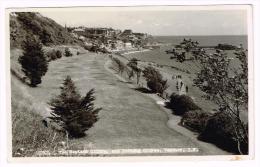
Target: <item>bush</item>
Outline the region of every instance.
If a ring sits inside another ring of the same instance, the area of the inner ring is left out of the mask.
[[[100,51],[100,48],[96,45],[94,45],[89,48],[87,49],[91,52],[96,52]]]
[[[198,110],[201,108],[195,104],[192,98],[186,95],[178,95],[173,93],[170,97],[170,101],[168,105],[168,107],[170,107],[174,112],[174,114],[178,115],[182,115],[191,110]]]
[[[57,51],[53,49],[54,50],[52,50],[47,53],[46,53],[48,61],[53,61],[58,59],[62,57],[62,54],[60,50],[57,50]]]
[[[56,52],[54,49],[46,53],[47,59],[49,61],[53,61],[57,59]]]
[[[61,94],[55,98],[51,100],[50,104],[52,112],[51,111],[52,116],[49,118],[53,120],[53,121],[57,123],[67,132],[70,137],[81,137],[85,136],[85,131],[92,127],[94,124],[98,119],[98,112],[102,109],[100,108],[94,109],[94,105],[93,101],[95,100],[94,93],[94,89],[92,89],[87,93],[85,97],[82,98],[78,92],[77,91],[74,83],[68,75],[64,81],[63,86],[62,88],[61,86]]]
[[[227,112],[223,111],[215,114],[208,120],[204,130],[198,137],[199,139],[204,141],[213,143],[222,148],[228,151],[239,153],[238,142],[240,143],[240,148],[242,153],[244,154],[248,154],[248,139],[242,140],[238,141],[236,135],[236,131],[234,123],[236,122],[235,118],[230,117]],[[243,133],[242,127],[238,127],[238,133]]]
[[[143,72],[143,76],[144,76],[147,82],[147,87],[154,93],[159,93],[161,96],[168,87],[167,82],[167,80],[163,80],[163,78],[160,72],[154,68],[150,66],[148,67],[146,67]]]
[[[120,59],[113,57],[112,59],[115,64],[116,68],[115,70],[119,71],[117,72],[120,73],[122,76],[123,71],[124,72],[126,68],[126,66]]]
[[[26,41],[23,44],[23,54],[20,58],[19,56],[19,63],[21,64],[22,68],[22,70],[25,74],[30,80],[30,86],[35,87],[39,84],[41,83],[41,77],[44,76],[48,69],[48,63],[45,57],[44,53],[42,49],[42,45],[41,44],[37,39],[28,37]]]
[[[48,45],[54,42],[53,41],[51,34],[47,31],[49,30],[44,29],[40,35],[39,37],[41,41],[44,45]]]
[[[205,128],[208,120],[212,114],[208,112],[206,112],[202,110],[193,110],[186,112],[183,116],[181,120],[181,125],[193,131],[198,132],[202,132]]]
[[[137,84],[139,84],[139,82],[142,70],[138,67],[138,60],[136,58],[132,58],[127,64],[128,68],[129,66],[131,70],[128,71],[128,76],[130,80],[136,73]]]
[[[61,58],[62,56],[62,52],[59,50],[56,51],[56,56],[57,58]]]
[[[65,55],[66,57],[70,57],[74,55],[70,52],[69,48],[65,48]]]
[[[215,49],[228,50],[233,50],[237,49],[237,47],[229,44],[218,44],[215,48]]]

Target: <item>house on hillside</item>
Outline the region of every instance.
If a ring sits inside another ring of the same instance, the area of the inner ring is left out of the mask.
[[[124,45],[125,49],[132,49],[133,47],[131,42],[125,42]]]
[[[82,28],[77,28],[73,30],[72,29],[72,33],[74,33],[78,35],[79,36],[84,36],[85,34],[85,30]]]
[[[81,28],[77,28],[72,31],[72,32],[77,34],[77,35],[86,37],[87,38],[113,38],[115,37],[120,33],[122,32],[119,30],[115,30],[111,28],[93,28],[79,27]]]

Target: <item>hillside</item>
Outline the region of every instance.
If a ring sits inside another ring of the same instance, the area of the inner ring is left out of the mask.
[[[18,62],[18,58],[23,54],[22,45],[23,41],[27,38],[34,37],[38,38],[43,45],[43,50],[48,61],[49,61],[52,53],[58,50],[64,55],[65,48],[69,48],[69,49],[75,56],[77,52],[82,53],[86,51],[83,47],[83,42],[74,37],[62,26],[57,23],[53,20],[49,18],[43,16],[39,13],[31,12],[14,12],[10,14],[10,43],[11,51],[10,49],[11,70],[12,74],[19,78],[24,80],[26,78],[23,73],[21,67],[20,63]]]
[[[77,44],[82,45],[82,42],[71,36],[64,27],[60,25],[51,19],[43,16],[42,15],[38,13],[26,12],[15,12],[10,14],[10,44],[11,48],[19,48],[21,47],[21,43],[29,36],[35,36],[39,38],[43,45],[48,46],[54,45],[69,44]]]

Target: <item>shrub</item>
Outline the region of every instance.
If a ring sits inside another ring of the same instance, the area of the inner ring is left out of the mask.
[[[53,41],[51,34],[47,31],[49,30],[44,29],[43,30],[39,37],[41,41],[44,45],[48,45],[54,42]]]
[[[185,53],[186,52],[181,52],[183,53],[178,54],[180,53],[177,53],[177,60],[182,63],[183,62],[184,62],[186,58]]]
[[[116,66],[116,69],[114,69],[118,71],[119,74],[120,72],[121,76],[123,72],[124,72],[126,68],[126,66],[120,59],[113,57],[112,59]]]
[[[44,53],[42,49],[42,45],[41,44],[37,39],[28,37],[26,41],[23,44],[23,54],[20,58],[19,56],[19,63],[21,64],[22,68],[22,70],[25,74],[30,80],[30,86],[35,87],[39,84],[41,83],[41,77],[44,76],[48,69],[48,63],[44,55]]]
[[[100,108],[94,109],[94,105],[93,101],[95,100],[94,93],[94,89],[92,89],[87,93],[85,97],[82,98],[78,92],[77,91],[74,83],[68,75],[64,81],[63,86],[62,88],[61,86],[61,94],[55,98],[51,100],[50,104],[52,112],[51,111],[52,116],[49,118],[51,119],[55,122],[56,122],[67,132],[70,137],[80,137],[85,136],[85,131],[92,127],[94,124],[98,119],[98,112],[102,109]]]
[[[46,53],[48,61],[53,61],[62,57],[62,54],[60,50],[57,50],[57,51],[53,49],[54,50],[52,50],[47,53]]]
[[[168,87],[167,82],[167,80],[163,80],[163,78],[160,72],[154,68],[150,66],[149,66],[145,68],[143,72],[143,76],[144,76],[147,82],[147,87],[154,93],[159,93],[161,96]]]
[[[53,61],[57,59],[56,52],[54,49],[50,51],[46,53],[46,54],[48,61]]]
[[[233,118],[227,112],[223,111],[215,114],[208,120],[204,130],[199,136],[199,139],[204,141],[213,143],[222,148],[229,151],[237,153],[241,152],[244,154],[248,154],[248,138],[244,138],[244,139],[240,138],[240,140],[237,140],[237,133],[243,133],[242,127],[238,128],[233,124],[237,121]],[[246,134],[242,134],[242,136],[247,136]],[[248,132],[248,129],[245,130]]]
[[[96,52],[100,51],[100,48],[96,45],[94,45],[92,46],[88,49],[90,52]]]
[[[62,52],[59,50],[56,51],[56,56],[57,58],[61,58],[62,56]]]
[[[70,57],[74,55],[70,52],[69,48],[65,48],[65,55],[66,57]]]
[[[128,72],[129,79],[130,79],[135,76],[133,75],[136,74],[137,84],[139,84],[139,82],[142,70],[141,72],[141,70],[138,66],[138,60],[136,58],[132,58],[127,64],[128,68],[129,66],[131,70]]]
[[[233,50],[237,49],[237,47],[229,44],[224,44],[226,43],[222,44],[218,44],[215,48],[215,49],[228,50]]]
[[[206,112],[202,110],[193,110],[186,112],[182,117],[181,121],[181,125],[193,131],[198,132],[202,132],[204,130],[208,120],[212,114],[208,112]]]
[[[182,115],[187,112],[191,110],[198,110],[201,108],[195,104],[192,98],[186,95],[178,95],[173,93],[170,97],[170,101],[168,105],[174,112],[174,114],[178,115]]]

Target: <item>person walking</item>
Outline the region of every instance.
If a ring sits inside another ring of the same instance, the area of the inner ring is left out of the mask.
[[[188,86],[186,84],[186,93],[188,93]]]

